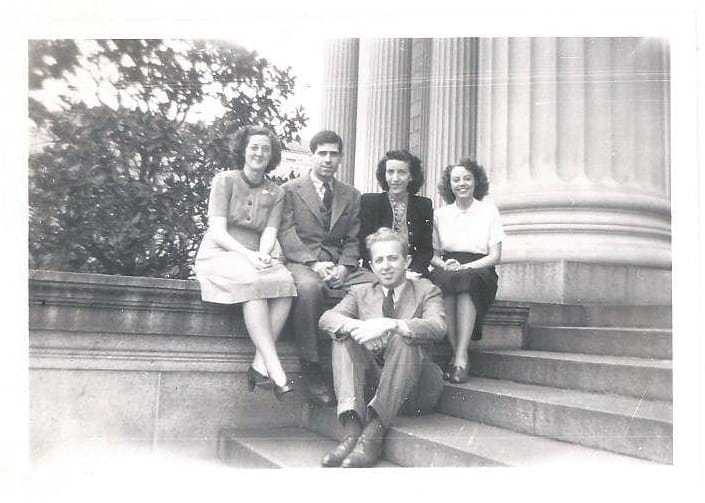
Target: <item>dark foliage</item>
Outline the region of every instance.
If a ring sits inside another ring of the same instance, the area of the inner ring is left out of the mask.
[[[51,139],[49,144],[29,157],[30,267],[69,271],[177,278],[189,278],[194,256],[206,227],[206,212],[210,181],[216,172],[230,168],[230,158],[223,137],[245,124],[261,124],[272,128],[284,142],[298,139],[296,133],[307,121],[300,107],[291,114],[281,113],[281,105],[292,95],[295,82],[288,69],[282,71],[245,49],[204,42],[171,43],[159,40],[97,40],[99,49],[83,57],[75,43],[64,41],[32,41],[30,47],[30,74],[40,78],[65,78],[80,66],[93,68],[111,87],[117,106],[103,102],[95,107],[66,93],[63,110],[50,113],[42,104],[30,97],[30,118]],[[219,101],[226,112],[206,123],[189,120],[189,114],[206,99]]]

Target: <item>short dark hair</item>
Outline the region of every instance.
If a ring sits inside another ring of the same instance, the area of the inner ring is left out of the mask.
[[[465,157],[458,162],[445,167],[442,172],[441,178],[438,184],[438,189],[443,199],[449,204],[455,202],[455,196],[451,190],[450,181],[450,174],[453,168],[458,166],[462,166],[472,173],[475,183],[473,197],[478,200],[482,200],[488,193],[489,189],[489,182],[484,168],[474,160]]]
[[[365,242],[367,248],[370,254],[370,258],[372,258],[372,254],[371,249],[372,245],[378,242],[389,241],[393,241],[398,242],[401,246],[402,253],[405,257],[408,256],[408,239],[404,236],[388,227],[380,227],[377,231],[367,236]]]
[[[343,152],[343,142],[341,137],[335,132],[331,130],[322,130],[317,133],[311,138],[309,146],[311,153],[315,153],[319,145],[327,143],[334,143],[338,145],[340,154],[344,153]]]
[[[258,126],[245,126],[240,128],[230,137],[229,146],[233,155],[234,163],[234,169],[239,170],[243,169],[245,162],[245,153],[250,137],[255,136],[266,136],[270,139],[271,147],[271,157],[265,171],[267,173],[275,169],[279,164],[281,160],[281,153],[282,149],[281,144],[277,136],[269,128]]]
[[[379,184],[384,191],[389,191],[389,186],[386,180],[386,162],[390,160],[396,160],[405,162],[408,166],[410,172],[411,178],[407,188],[408,194],[416,194],[424,183],[424,175],[420,159],[406,150],[393,150],[387,152],[377,165],[376,177]]]

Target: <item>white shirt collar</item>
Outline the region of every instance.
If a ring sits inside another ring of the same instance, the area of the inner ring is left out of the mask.
[[[469,208],[462,209],[458,206],[456,201],[454,201],[451,205],[455,212],[460,213],[466,213],[475,209],[481,204],[481,201],[477,199],[473,198],[473,202]]]
[[[396,303],[400,297],[401,294],[406,286],[408,282],[408,280],[404,280],[400,285],[394,288],[393,300]],[[385,286],[380,285],[383,291],[384,296],[388,296],[388,288],[384,287]]]
[[[313,183],[316,190],[322,198],[323,190],[323,186],[325,182],[315,175],[314,171],[312,169],[310,172],[310,177]],[[331,178],[330,183],[332,191],[334,187],[334,178]]]

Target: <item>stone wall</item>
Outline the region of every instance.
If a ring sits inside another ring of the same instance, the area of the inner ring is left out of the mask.
[[[202,303],[197,283],[190,281],[37,271],[32,271],[29,278],[30,432],[33,459],[41,458],[55,448],[87,443],[107,444],[126,443],[157,449],[185,451],[198,456],[212,456],[218,430],[224,426],[297,425],[301,396],[279,404],[269,392],[247,393],[244,373],[252,359],[253,347],[247,338],[240,310]],[[286,370],[295,371],[298,365],[291,346],[285,342],[280,349]]]

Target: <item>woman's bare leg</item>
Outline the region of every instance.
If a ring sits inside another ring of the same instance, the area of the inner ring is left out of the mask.
[[[468,367],[468,351],[470,340],[474,327],[477,314],[475,306],[469,293],[461,293],[457,295],[456,308],[456,330],[457,336],[455,350],[455,365],[467,369]]]
[[[256,354],[259,354],[268,374],[275,384],[280,385],[284,385],[287,379],[276,351],[275,343],[270,327],[270,312],[267,300],[263,299],[258,299],[243,303],[243,316],[248,333],[256,348]]]
[[[292,297],[283,297],[283,298],[268,299],[269,319],[270,328],[274,343],[276,343],[287,320],[292,302]],[[256,350],[254,359],[252,365],[257,371],[264,375],[268,375],[264,361],[260,352]]]
[[[269,299],[270,324],[271,332],[275,342],[279,337],[287,320],[289,314],[293,299],[292,297],[282,297],[282,298]]]
[[[452,294],[444,295],[443,299],[446,316],[447,330],[447,338],[454,354],[457,343],[456,316],[456,296]],[[454,362],[454,356],[451,356],[451,362]]]

